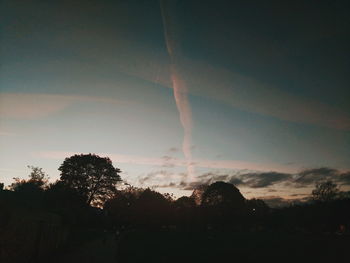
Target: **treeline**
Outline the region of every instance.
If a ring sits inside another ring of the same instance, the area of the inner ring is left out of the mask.
[[[250,233],[269,231],[284,233],[333,234],[344,235],[349,234],[350,224],[350,200],[348,195],[339,192],[336,185],[331,182],[325,182],[318,184],[312,193],[313,201],[302,205],[295,205],[278,209],[269,208],[263,200],[255,199],[247,200],[233,184],[218,182],[194,190],[191,196],[186,196],[175,199],[169,194],[162,194],[151,189],[145,189],[128,186],[119,190],[117,186],[121,181],[119,168],[114,168],[110,159],[91,154],[75,155],[65,159],[59,169],[61,173],[60,180],[49,184],[49,178],[41,168],[30,166],[31,172],[28,180],[15,179],[14,183],[5,189],[2,184],[0,195],[0,262],[37,262],[44,259],[50,254],[74,249],[86,241],[98,238],[106,232],[114,234],[116,238],[123,233],[137,229],[153,229],[171,231],[199,231],[203,233],[213,231],[228,231]]]

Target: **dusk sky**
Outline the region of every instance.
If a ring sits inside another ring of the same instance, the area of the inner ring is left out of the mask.
[[[308,196],[318,180],[332,179],[344,190],[350,190],[350,28],[349,3],[345,1],[198,1],[191,0],[165,1],[148,0],[80,1],[34,1],[3,0],[1,4],[0,135],[0,181],[8,185],[14,177],[27,178],[29,171],[27,165],[39,166],[50,175],[52,182],[60,177],[58,168],[65,158],[78,153],[93,153],[111,158],[114,165],[122,170],[121,178],[134,186],[153,187],[162,192],[171,192],[178,196],[190,194],[196,185],[222,180],[234,183],[248,199],[252,197],[297,199]]]

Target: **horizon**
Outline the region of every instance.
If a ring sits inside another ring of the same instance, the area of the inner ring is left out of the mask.
[[[316,4],[267,2],[254,9],[254,4],[243,1],[223,4],[211,2],[185,1],[113,1],[75,1],[74,6],[68,1],[22,3],[18,1],[3,1],[2,6],[0,90],[0,183],[12,184],[14,176],[26,180],[29,173],[27,165],[40,166],[53,181],[59,179],[58,166],[67,158],[74,154],[89,153],[111,158],[114,166],[122,170],[121,178],[131,185],[171,193],[178,197],[191,194],[196,185],[219,181],[232,182],[246,198],[298,200],[310,195],[317,182],[331,179],[344,191],[350,191],[350,144],[349,69],[350,19],[343,4],[320,1]]]

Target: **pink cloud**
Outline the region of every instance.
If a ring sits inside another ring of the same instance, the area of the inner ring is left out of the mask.
[[[258,163],[241,161],[233,160],[215,160],[195,159],[193,161],[197,167],[217,169],[235,169],[240,170],[247,169],[245,170],[268,171],[276,171],[288,173],[293,173],[298,171],[299,167],[294,166],[290,165],[284,165],[269,163]],[[124,163],[140,165],[160,166],[164,166],[165,162],[168,164],[170,163],[174,166],[183,167],[187,167],[187,160],[174,158],[165,161],[164,158],[150,157],[140,156],[134,155],[130,155],[107,153],[96,153],[97,155],[102,156],[109,157],[113,162],[118,163]],[[57,151],[43,151],[34,153],[34,156],[47,159],[63,159],[78,153],[73,152]]]
[[[0,117],[4,118],[17,119],[34,119],[46,117],[64,110],[75,103],[80,102],[92,102],[114,104],[120,104],[121,101],[104,97],[95,97],[72,95],[45,94],[41,93],[30,94],[24,93],[0,93]]]

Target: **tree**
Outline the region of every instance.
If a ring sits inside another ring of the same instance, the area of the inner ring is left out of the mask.
[[[14,178],[15,182],[10,185],[8,189],[15,192],[16,197],[20,202],[25,204],[31,207],[41,207],[43,199],[43,195],[44,191],[47,187],[48,183],[48,177],[46,173],[41,168],[32,166],[27,166],[32,170],[29,175],[29,179]]]
[[[170,209],[170,200],[160,193],[147,188],[140,194],[135,203],[135,210],[136,220],[139,224],[148,225],[157,225],[164,224],[169,219]]]
[[[245,215],[246,209],[246,204],[245,199],[238,189],[232,184],[223,182],[216,182],[208,186],[208,187],[203,194],[202,199],[201,206],[203,214],[204,222],[212,224],[218,227],[223,227],[227,225],[231,225],[236,227],[240,224],[241,216]]]
[[[169,195],[164,196],[164,195],[148,188],[146,189],[131,187],[117,192],[114,197],[110,199],[105,203],[104,208],[115,225],[124,225],[133,224],[147,226],[154,226],[164,224],[169,222],[169,218],[171,206],[171,199],[169,199]]]
[[[202,206],[211,207],[220,207],[235,208],[240,209],[245,206],[245,199],[238,189],[232,184],[223,182],[215,182],[209,186],[203,194],[202,199]]]
[[[12,178],[16,181],[15,182],[11,184],[9,188],[14,191],[19,192],[27,192],[46,189],[45,188],[47,187],[49,176],[44,172],[42,168],[37,167],[33,166],[26,166],[33,171],[29,174],[29,178],[28,180],[17,178]]]
[[[113,224],[122,225],[127,225],[133,222],[134,218],[134,210],[136,201],[144,190],[143,189],[130,186],[124,189],[119,190],[114,194],[113,198],[107,200],[104,205],[104,209],[112,220]]]
[[[183,210],[187,209],[190,210],[195,208],[196,207],[196,203],[193,197],[183,196],[179,198],[174,202],[174,208],[178,210]]]
[[[86,215],[86,211],[89,207],[86,203],[85,199],[74,189],[68,186],[61,181],[56,181],[48,186],[44,192],[44,200],[43,204],[46,211],[52,212],[61,216],[64,223],[73,224],[79,222],[80,225],[83,220],[88,219]]]
[[[330,180],[326,181],[325,181],[317,183],[315,188],[312,192],[312,199],[316,201],[320,201],[327,202],[333,200],[338,196],[339,190],[336,184],[334,183]]]
[[[249,213],[255,215],[263,215],[267,213],[270,209],[268,205],[262,200],[261,199],[257,199],[253,198],[254,199],[247,200],[246,203]]]
[[[113,196],[116,191],[116,186],[119,181],[121,181],[119,174],[121,170],[113,167],[112,162],[108,157],[100,157],[94,154],[82,154],[78,155],[74,155],[68,158],[66,158],[59,168],[61,172],[60,180],[69,187],[76,189],[79,194],[84,197],[88,205],[89,204],[100,205],[105,202],[107,198]]]
[[[194,198],[186,196],[182,196],[172,203],[174,214],[173,218],[175,219],[175,223],[179,226],[185,227],[189,227],[190,225],[194,225],[198,222],[194,221],[198,218],[196,218],[197,211],[198,213],[198,208]]]
[[[205,191],[207,190],[208,186],[209,185],[203,184],[199,185],[193,190],[193,191],[191,195],[191,198],[193,198],[196,204],[199,205],[202,203],[202,198]]]

